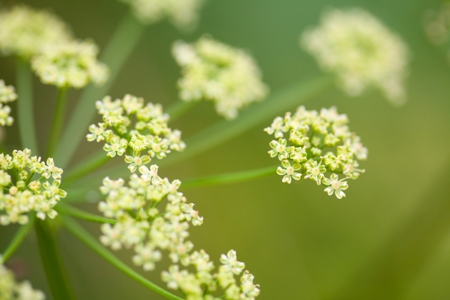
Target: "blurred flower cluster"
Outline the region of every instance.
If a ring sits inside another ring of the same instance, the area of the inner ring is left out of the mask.
[[[191,44],[179,41],[174,44],[173,51],[176,60],[182,69],[182,77],[178,82],[178,86],[180,90],[179,97],[184,101],[192,101],[207,100],[215,102],[217,113],[228,119],[233,119],[237,117],[238,111],[253,102],[262,100],[268,92],[268,88],[261,80],[261,73],[256,63],[251,56],[242,50],[233,48],[214,40],[210,37],[204,36],[195,43]]]
[[[0,10],[0,51],[5,55],[16,55],[27,60],[36,55],[42,53],[45,47],[49,45],[65,44],[73,39],[72,34],[65,23],[49,11],[41,10],[36,10],[24,5],[17,5],[8,10]]]
[[[7,10],[0,10],[0,50],[2,54],[19,56],[23,61],[32,61],[32,67],[43,83],[55,85],[61,88],[81,88],[92,82],[102,84],[108,79],[108,68],[103,64],[97,61],[98,47],[91,41],[76,41],[67,25],[52,13],[44,10],[36,10],[24,5],[19,5]]]
[[[401,104],[405,102],[405,94],[404,81],[407,75],[408,53],[407,47],[400,37],[393,33],[368,12],[358,8],[353,8],[347,10],[333,9],[326,12],[322,17],[321,25],[306,31],[301,38],[301,45],[316,58],[323,69],[334,73],[337,77],[340,85],[346,93],[352,96],[359,95],[371,86],[380,89],[393,104]]]
[[[162,160],[171,150],[178,151],[184,150],[185,145],[181,138],[181,132],[177,130],[173,130],[168,127],[169,116],[163,113],[162,106],[158,104],[155,105],[151,103],[144,104],[144,99],[129,95],[125,95],[123,99],[117,99],[113,102],[109,96],[104,97],[102,101],[97,101],[96,106],[99,113],[103,119],[103,123],[94,124],[89,127],[90,132],[87,136],[88,141],[106,141],[104,149],[109,157],[122,156],[127,153],[125,160],[129,165],[129,169],[133,173],[141,166],[149,163],[154,156]],[[142,151],[147,151],[147,155],[141,155]]]
[[[13,273],[4,266],[0,264],[0,300],[44,300],[45,296],[42,292],[38,290],[34,290],[29,282],[25,281],[21,283],[18,283],[15,281]],[[2,257],[0,255],[0,262],[2,261]]]
[[[91,41],[85,41],[83,42],[75,41],[74,41],[44,47],[44,50],[32,60],[32,67],[43,83],[55,85],[61,88],[66,88],[70,87],[77,88],[81,88],[92,82],[99,85],[104,83],[108,77],[108,68],[103,64],[97,61],[98,47]]]
[[[437,46],[441,46],[445,47],[445,50],[449,59],[450,59],[450,48],[449,50],[450,42],[450,3],[443,2],[438,10],[432,10],[428,11],[425,15],[425,31],[429,39],[433,44]]]
[[[359,169],[358,161],[367,159],[368,150],[360,143],[360,137],[350,131],[348,125],[348,119],[345,114],[339,115],[335,107],[328,109],[322,109],[319,113],[315,111],[308,111],[301,105],[294,114],[288,113],[283,117],[276,117],[271,126],[264,129],[268,134],[273,135],[276,139],[271,141],[269,155],[280,160],[282,165],[277,169],[277,174],[283,176],[282,182],[290,183],[294,180],[300,180],[302,175],[307,179],[311,179],[319,185],[326,185],[325,191],[330,195],[334,194],[340,199],[346,196],[344,192],[348,187],[346,179],[357,179],[364,170]],[[326,173],[331,173],[330,178],[326,177]],[[340,179],[338,174],[342,174],[344,178]]]
[[[159,21],[164,18],[168,18],[177,28],[184,30],[188,30],[195,27],[199,18],[199,12],[203,4],[204,0],[118,0],[130,5],[133,12],[138,19],[144,23],[151,24]]]
[[[46,162],[42,161],[40,157],[32,156],[29,148],[22,151],[14,150],[12,156],[8,155],[0,154],[0,211],[7,213],[0,215],[0,225],[6,225],[13,223],[17,223],[24,224],[28,222],[28,213],[32,211],[37,212],[37,217],[43,220],[47,217],[54,218],[58,213],[53,209],[60,199],[66,197],[66,192],[59,188],[61,181],[61,176],[63,170],[55,166],[52,158],[48,158]]]

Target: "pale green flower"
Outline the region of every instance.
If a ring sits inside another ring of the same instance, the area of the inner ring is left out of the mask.
[[[319,112],[315,111],[308,111],[301,105],[294,114],[286,113],[285,118],[277,117],[269,128],[264,130],[277,138],[269,143],[271,149],[268,153],[272,157],[281,161],[281,165],[277,169],[277,174],[283,176],[282,182],[291,183],[293,179],[299,181],[303,173],[305,179],[313,180],[319,185],[332,186],[324,190],[330,195],[335,194],[339,199],[346,195],[342,191],[349,188],[344,179],[357,179],[364,170],[359,168],[359,161],[367,159],[368,151],[361,142],[360,138],[349,130],[347,115],[339,115],[335,107],[328,109],[323,109]],[[344,174],[345,178],[341,180],[338,190],[333,188],[334,173]],[[331,179],[326,178],[326,173],[333,173]]]
[[[407,46],[398,35],[392,32],[377,19],[369,13],[359,8],[346,9],[348,10],[332,9],[327,11],[323,14],[320,26],[308,30],[301,36],[302,47],[314,56],[322,68],[335,74],[342,89],[351,96],[356,96],[361,94],[370,87],[378,88],[386,97],[390,101],[395,104],[403,104],[406,99],[404,84],[408,71],[409,52]]]
[[[292,166],[288,160],[284,160],[280,163],[282,163],[282,167],[278,167],[277,170],[277,174],[283,176],[282,182],[284,182],[290,184],[292,180],[292,179],[297,180],[297,181],[301,179],[302,174],[295,171],[297,171],[301,169],[301,165],[299,164],[293,164]]]
[[[227,254],[227,255],[222,254],[220,260],[224,267],[236,275],[238,275],[244,270],[245,266],[246,265],[242,262],[237,261],[236,251],[232,250],[230,250]]]
[[[184,101],[193,101],[206,100],[214,102],[217,113],[228,119],[233,119],[237,117],[238,111],[246,107],[250,104],[264,99],[268,92],[268,87],[261,81],[261,73],[256,63],[250,55],[244,51],[221,43],[205,35],[195,43],[191,44],[180,41],[176,42],[173,47],[173,55],[180,66],[182,70],[182,77],[178,82],[178,86],[180,90],[179,97]]]
[[[161,105],[149,103],[144,104],[144,99],[129,95],[125,95],[123,99],[117,99],[114,101],[108,96],[96,102],[96,106],[103,119],[102,123],[94,124],[89,127],[90,133],[86,136],[88,141],[105,141],[104,149],[109,157],[122,156],[128,151],[128,154],[133,153],[133,156],[129,155],[125,155],[125,162],[129,164],[129,169],[133,174],[138,169],[143,166],[150,163],[153,158],[163,159],[172,151],[183,151],[186,146],[181,139],[181,132],[177,130],[173,130],[168,127],[169,116],[163,113]]]
[[[29,60],[31,57],[41,53],[44,49],[44,47],[49,45],[64,44],[73,40],[72,34],[65,23],[49,11],[41,10],[37,10],[21,4],[14,7],[8,10],[0,10],[0,51],[6,55],[16,55]]]
[[[338,199],[342,199],[341,198],[346,196],[344,192],[343,191],[347,189],[348,185],[344,178],[339,180],[338,175],[337,175],[333,173],[329,179],[328,178],[324,178],[323,183],[324,185],[328,186],[325,190],[330,196],[334,193]]]
[[[11,126],[13,122],[13,118],[10,116],[11,108],[7,105],[4,104],[15,101],[17,99],[17,95],[13,86],[6,86],[3,80],[0,80],[0,126]]]
[[[155,23],[165,18],[169,19],[171,23],[180,29],[185,30],[191,30],[196,26],[199,18],[199,12],[205,0],[118,0],[120,1],[129,4],[135,16],[142,22],[146,24],[150,24]]]
[[[0,194],[0,224],[5,225],[12,223],[24,224],[28,222],[28,214],[33,211],[36,212],[37,217],[41,219],[50,218],[54,218],[57,214],[53,207],[62,199],[66,197],[67,193],[60,188],[62,170],[54,165],[52,157],[45,162],[41,162],[41,158],[35,156],[31,157],[31,152],[28,148],[22,151],[14,150],[12,156],[8,155],[0,154],[0,187],[4,192]]]
[[[32,63],[32,67],[43,83],[55,85],[61,88],[66,88],[71,87],[79,89],[92,82],[98,85],[104,84],[108,77],[108,68],[97,60],[98,48],[92,41],[74,41],[61,44],[53,45],[47,45],[41,53],[33,58]]]

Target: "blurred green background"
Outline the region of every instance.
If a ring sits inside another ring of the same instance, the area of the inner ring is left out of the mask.
[[[202,12],[199,29],[191,34],[181,33],[165,22],[150,26],[110,92],[114,98],[130,93],[167,106],[178,98],[175,85],[180,72],[170,54],[171,44],[178,39],[193,40],[207,32],[225,43],[248,49],[257,60],[272,91],[276,91],[300,80],[321,74],[314,59],[299,48],[297,39],[304,28],[317,24],[322,9],[329,7],[363,7],[404,38],[413,54],[408,85],[408,102],[404,107],[394,108],[376,91],[357,98],[350,98],[334,88],[307,102],[306,107],[311,110],[336,105],[341,113],[348,113],[352,131],[358,132],[369,151],[369,160],[362,165],[366,172],[359,180],[351,182],[346,198],[340,200],[328,196],[310,180],[290,185],[282,184],[279,176],[239,184],[186,190],[185,194],[205,218],[204,225],[190,230],[197,249],[205,249],[218,264],[219,255],[233,248],[261,286],[261,299],[450,299],[450,100],[450,66],[443,52],[429,45],[423,31],[423,15],[427,10],[439,8],[440,0],[382,0],[374,1],[302,0],[210,0]],[[60,234],[62,254],[78,299],[163,299],[114,269],[63,229]],[[176,179],[269,166],[274,163],[267,154],[270,137],[261,130],[272,121],[268,121],[227,143],[177,165],[159,170],[163,176]],[[78,38],[93,38],[101,47],[107,43],[118,23],[128,9],[126,5],[114,0],[41,0],[13,1],[0,1],[4,5],[27,3],[38,8],[50,8],[70,25]],[[9,263],[20,279],[29,278],[36,288],[42,289],[51,298],[41,265],[34,236],[30,235]],[[35,79],[35,109],[41,146],[47,142],[56,95],[55,89],[41,84]],[[171,126],[183,131],[184,138],[219,120],[210,103],[199,105]],[[14,59],[0,57],[0,75],[9,85],[15,82]],[[0,249],[4,249],[18,227],[0,228]],[[99,144],[83,142],[78,152],[78,159],[99,148]],[[161,284],[160,272],[168,263],[161,262],[157,271],[145,273],[146,278]],[[8,144],[17,145],[19,140],[14,127],[6,132]],[[116,253],[131,266],[131,252],[123,251]],[[96,237],[100,234],[99,225],[85,224]],[[95,212],[95,204],[86,204],[79,207]],[[75,105],[78,93],[71,92],[71,105]]]

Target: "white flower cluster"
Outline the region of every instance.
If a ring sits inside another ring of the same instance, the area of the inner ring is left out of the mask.
[[[315,111],[308,111],[301,105],[294,114],[287,112],[284,118],[276,117],[271,126],[265,129],[268,134],[273,135],[276,139],[271,141],[269,155],[280,160],[282,166],[278,167],[277,174],[283,176],[282,182],[290,183],[294,180],[300,180],[302,175],[314,181],[319,185],[326,185],[325,191],[330,196],[334,194],[340,199],[345,196],[344,190],[348,189],[347,179],[357,179],[364,170],[359,169],[358,160],[367,160],[368,150],[361,144],[359,136],[349,131],[348,119],[345,114],[339,115],[335,107],[328,109],[322,109],[319,113]],[[332,173],[328,179],[325,175],[328,171]],[[338,174],[343,174],[343,178],[339,179]]]
[[[62,88],[72,87],[75,88],[81,88],[92,82],[99,85],[104,83],[108,77],[108,68],[97,60],[98,48],[92,41],[73,41],[66,43],[46,46],[42,53],[34,57],[32,61],[32,67],[43,83],[55,85]]]
[[[142,22],[148,24],[155,23],[165,18],[169,18],[170,22],[180,29],[185,30],[189,30],[195,27],[199,18],[199,12],[203,4],[204,0],[119,0],[130,5],[135,16]]]
[[[63,170],[55,166],[52,158],[48,158],[47,162],[43,162],[40,157],[30,157],[31,152],[28,148],[22,151],[14,150],[12,156],[8,155],[0,154],[0,211],[7,213],[0,215],[0,225],[6,225],[13,223],[17,223],[24,224],[28,222],[28,213],[32,211],[37,212],[37,217],[43,220],[47,217],[53,218],[58,214],[53,208],[61,198],[65,198],[67,194],[64,190],[60,189],[61,177]]]
[[[4,104],[15,101],[17,99],[17,95],[13,86],[6,86],[3,80],[0,80],[0,126],[11,126],[13,122],[13,118],[10,116],[11,108],[7,105]]]
[[[45,296],[42,292],[38,290],[34,290],[29,282],[25,281],[21,283],[17,283],[15,282],[13,273],[9,270],[3,265],[0,265],[0,300],[44,300]],[[2,260],[1,255],[0,257],[0,263]]]
[[[162,106],[157,104],[148,103],[144,106],[144,99],[127,94],[123,99],[117,99],[113,102],[109,96],[104,97],[101,101],[96,101],[96,106],[103,119],[103,123],[94,124],[89,127],[90,132],[87,136],[88,141],[107,142],[103,148],[109,157],[122,156],[125,154],[125,162],[129,164],[128,168],[133,173],[141,166],[148,164],[154,156],[162,160],[171,150],[178,151],[183,151],[185,147],[185,143],[181,140],[181,132],[178,130],[173,130],[168,127],[169,116],[163,113]],[[147,155],[141,155],[142,151],[147,151]],[[136,121],[131,120],[134,114]]]
[[[450,3],[442,3],[440,9],[436,11],[429,11],[425,16],[425,30],[429,38],[432,43],[438,46],[445,45],[448,47],[450,40]]]
[[[23,58],[28,59],[35,55],[40,53],[46,45],[61,44],[68,42],[72,39],[72,35],[66,24],[53,14],[47,11],[41,10],[36,10],[24,5],[19,5],[7,10],[0,10],[0,52],[6,55],[14,54]]]
[[[192,101],[207,100],[215,102],[217,113],[228,119],[232,119],[237,116],[238,110],[242,109],[252,103],[263,99],[268,94],[268,87],[262,82],[260,71],[256,63],[250,55],[243,50],[237,49],[214,40],[210,37],[204,36],[195,43],[191,44],[179,41],[174,44],[173,50],[173,54],[176,60],[182,69],[182,78],[177,82],[180,89],[180,98],[184,101]]]
[[[404,80],[407,74],[408,50],[406,45],[399,36],[393,33],[368,12],[358,8],[346,10],[334,9],[326,12],[322,17],[322,23],[319,27],[308,30],[301,37],[301,45],[316,58],[323,69],[336,74],[340,85],[346,93],[352,96],[359,95],[370,86],[376,87],[382,91],[388,100],[395,104],[401,104],[405,102]]]
[[[148,168],[144,166],[139,167],[140,176],[132,174],[127,187],[123,179],[115,180],[105,178],[100,189],[103,194],[107,196],[106,201],[100,202],[99,209],[107,218],[113,218],[118,222],[113,225],[104,224],[101,228],[103,234],[100,239],[102,243],[116,250],[122,248],[133,248],[136,254],[133,258],[135,264],[141,266],[146,270],[153,270],[157,261],[161,260],[163,250],[169,252],[169,257],[172,263],[168,271],[162,272],[162,278],[167,284],[169,288],[182,291],[186,295],[186,299],[220,299],[211,295],[220,287],[225,291],[226,299],[254,299],[259,293],[259,286],[253,284],[253,275],[247,272],[242,275],[240,285],[236,283],[235,275],[240,275],[245,267],[244,263],[238,262],[236,256],[236,252],[232,250],[221,257],[221,266],[218,273],[212,274],[214,266],[205,250],[193,251],[194,246],[192,242],[187,239],[189,235],[189,222],[198,227],[203,223],[203,219],[194,208],[194,204],[186,202],[186,198],[177,190],[181,183],[178,179],[172,182],[158,176],[158,168],[155,164]],[[164,211],[157,207],[164,199],[168,200]],[[188,270],[189,265],[193,267],[194,273]]]

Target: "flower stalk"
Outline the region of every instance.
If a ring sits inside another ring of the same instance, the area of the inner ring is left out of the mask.
[[[54,116],[50,137],[48,146],[47,151],[47,157],[52,157],[56,149],[62,130],[67,104],[67,88],[58,88],[58,94],[57,103]]]
[[[75,299],[73,292],[69,284],[60,256],[56,243],[56,234],[55,230],[49,222],[50,221],[40,221],[35,223],[35,227],[41,258],[49,285],[54,299],[61,299],[70,300]]]
[[[21,244],[27,235],[30,231],[34,224],[35,217],[32,213],[29,218],[29,222],[26,224],[21,226],[8,246],[0,257],[0,265],[5,263],[13,254]]]
[[[189,188],[201,187],[208,186],[225,184],[241,182],[251,180],[262,178],[267,176],[274,175],[277,168],[277,166],[271,166],[269,167],[261,168],[259,169],[228,173],[209,176],[197,178],[182,180],[183,183],[181,187],[184,189]]]
[[[38,154],[38,145],[35,130],[33,101],[32,92],[33,94],[32,75],[30,67],[28,63],[18,58],[17,61],[17,90],[20,97],[20,101],[17,101],[18,111],[18,118],[21,141],[23,148],[30,148],[34,153]]]

